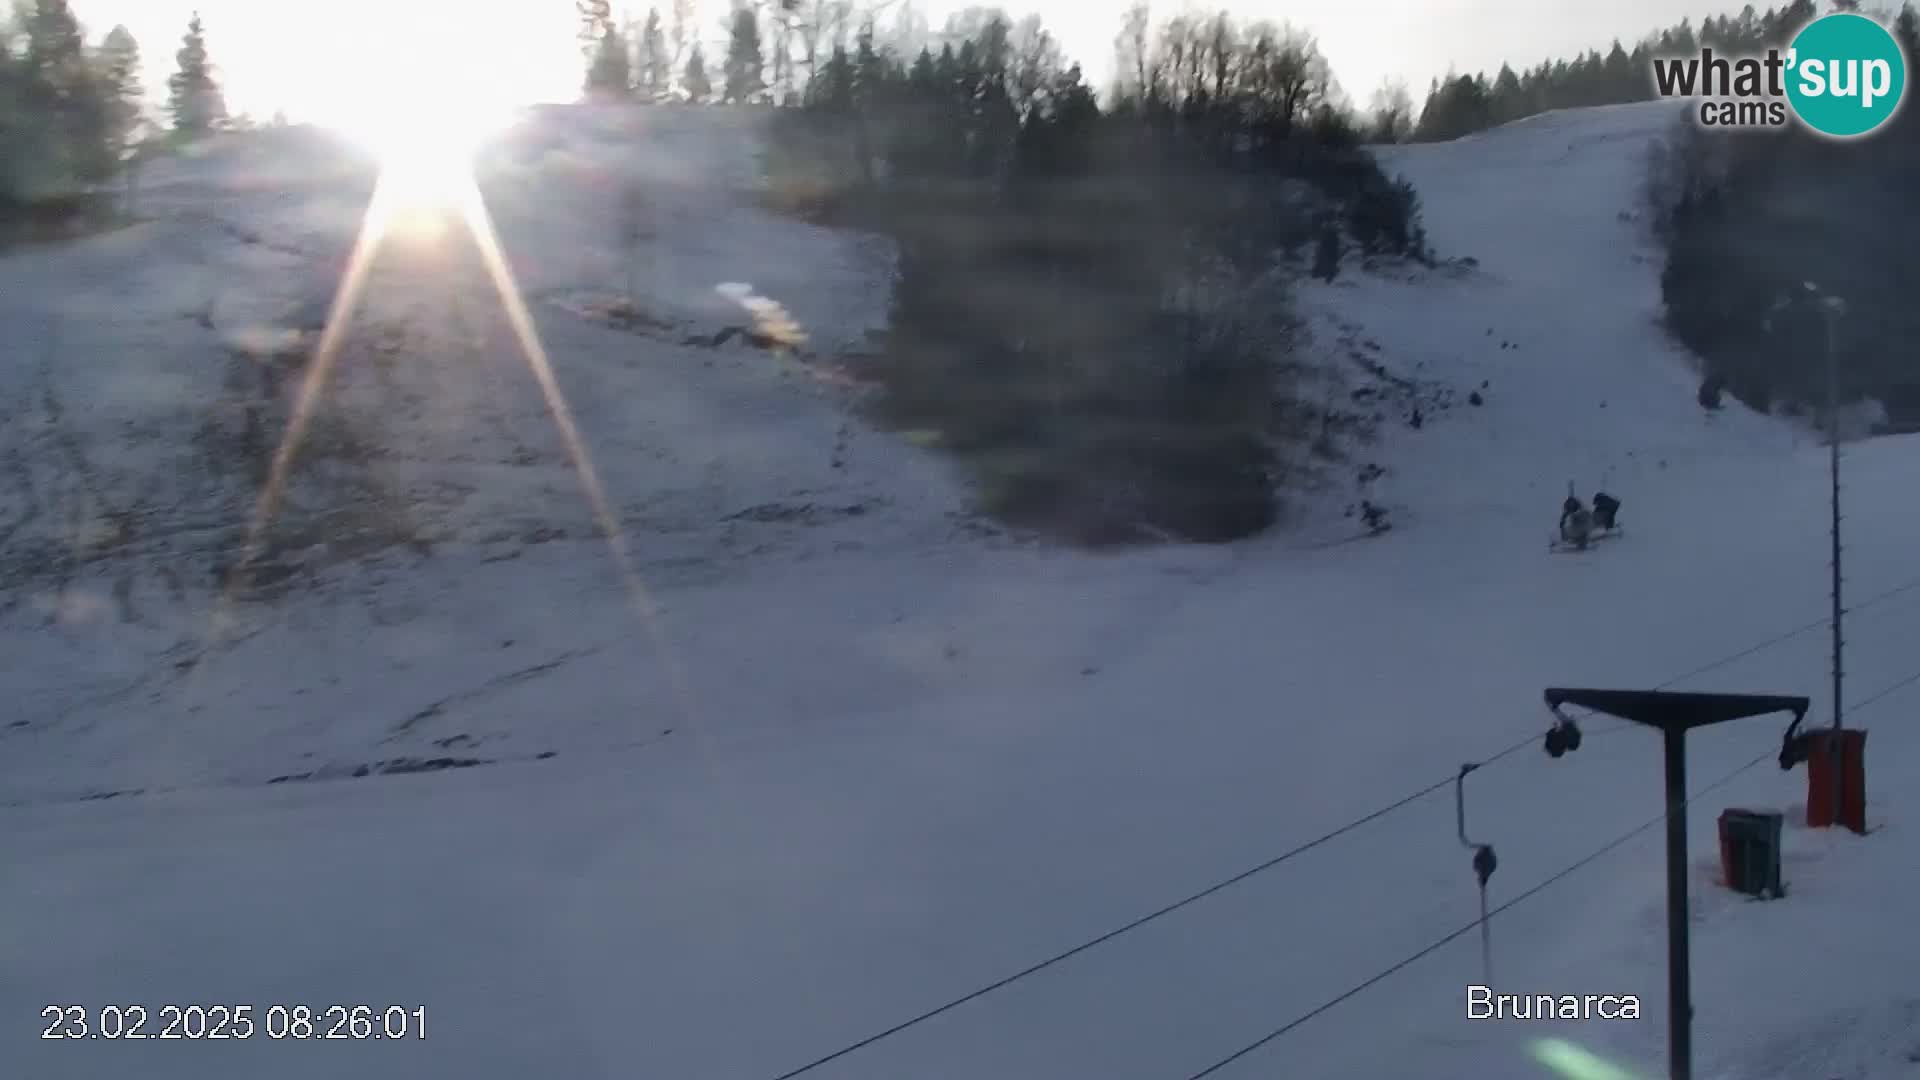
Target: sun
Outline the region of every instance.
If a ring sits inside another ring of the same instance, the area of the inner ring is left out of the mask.
[[[490,120],[465,110],[420,111],[410,117],[403,114],[392,123],[379,125],[367,136],[380,163],[381,179],[391,197],[403,203],[429,203],[446,206],[460,199],[473,181],[474,161],[482,142],[496,127]]]
[[[417,94],[397,95],[349,109],[341,108],[327,123],[374,155],[379,165],[381,189],[386,197],[402,204],[450,205],[461,199],[472,182],[475,159],[483,143],[506,125],[505,110],[488,107],[473,98]]]
[[[354,67],[342,78],[330,79],[314,120],[348,137],[378,159],[383,192],[391,198],[445,205],[459,200],[472,182],[474,159],[483,142],[506,127],[515,112],[512,68],[495,63],[495,51],[453,32],[462,22],[446,4],[431,9],[427,0],[414,0],[404,10],[383,17],[384,31],[356,43]],[[439,47],[423,50],[414,46],[423,41],[439,42]]]
[[[530,5],[541,12],[506,13],[527,5],[474,3],[470,0],[328,0],[323,14],[288,23],[284,36],[295,39],[295,49],[279,52],[258,74],[259,93],[291,118],[333,131],[378,160],[392,193],[444,203],[471,177],[478,149],[511,127],[539,102],[571,100],[578,94],[580,58],[573,41],[575,11],[566,3]]]

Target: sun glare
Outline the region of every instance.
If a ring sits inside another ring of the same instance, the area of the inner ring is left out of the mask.
[[[395,203],[449,206],[457,203],[472,180],[474,158],[484,140],[504,126],[501,112],[483,109],[468,101],[418,99],[402,104],[391,103],[354,110],[336,117],[331,124],[374,154],[379,162],[382,189]]]
[[[430,30],[480,25],[454,0],[413,0],[393,31],[351,43],[358,63],[350,79],[313,83],[326,94],[301,116],[355,140],[378,158],[379,173],[314,353],[299,384],[289,419],[255,503],[240,556],[232,562],[209,626],[212,641],[223,639],[231,629],[234,600],[283,501],[293,464],[369,284],[371,266],[397,226],[421,227],[435,234],[448,225],[463,227],[473,240],[484,269],[570,457],[586,500],[601,528],[630,599],[663,656],[673,657],[651,596],[636,567],[625,534],[565,398],[531,312],[496,231],[474,166],[486,140],[504,131],[525,105],[550,98],[530,87],[542,77],[536,64],[515,68],[514,21],[493,20],[497,48],[451,48],[427,55],[405,50],[406,43],[438,39]],[[665,665],[674,692],[689,720],[698,717],[698,705],[681,664]]]
[[[331,81],[314,119],[345,134],[377,157],[382,173],[382,186],[389,198],[446,207],[458,202],[471,179],[474,157],[482,142],[502,129],[512,114],[512,79],[501,77],[499,66],[488,63],[493,51],[464,40],[447,42],[448,48],[425,53],[405,47],[407,42],[437,39],[448,22],[436,23],[425,9],[390,15],[388,31],[356,46],[357,68],[348,79]]]

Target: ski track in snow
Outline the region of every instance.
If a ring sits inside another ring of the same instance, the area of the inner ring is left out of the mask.
[[[0,607],[11,709],[0,724],[0,1012],[15,1018],[0,1063],[7,1076],[772,1077],[1293,847],[1545,728],[1543,686],[1659,684],[1825,614],[1825,451],[1780,423],[1735,408],[1703,418],[1685,356],[1658,328],[1657,261],[1629,219],[1642,150],[1668,113],[1635,106],[1550,114],[1468,139],[1389,155],[1418,184],[1437,249],[1478,265],[1360,270],[1300,290],[1314,341],[1380,427],[1352,459],[1385,467],[1364,489],[1394,514],[1390,533],[1348,545],[1335,491],[1286,533],[1229,547],[1095,556],[1045,550],[980,529],[945,464],[852,422],[826,368],[885,318],[885,245],[780,219],[753,206],[755,119],[726,112],[550,110],[482,161],[481,188],[627,538],[646,596],[628,595],[483,274],[456,235],[408,234],[379,266],[329,392],[328,445],[288,498],[317,541],[287,557],[309,568],[276,604],[240,603],[223,645],[206,649],[213,554],[252,507],[241,445],[262,353],[319,325],[369,190],[365,167],[302,132],[252,136],[156,171],[142,197],[150,222],[76,245],[0,258],[0,318],[14,344],[0,370],[0,556],[20,568]],[[1478,901],[1444,790],[1177,914],[815,1071],[820,1080],[1186,1076],[1473,919]],[[1912,1074],[1915,944],[1899,905],[1919,866],[1900,822],[1916,690],[1870,708],[1871,838],[1802,830],[1804,777],[1764,762],[1696,803],[1692,815],[1696,1075],[1728,1080],[1891,1079]],[[1495,981],[1504,992],[1640,994],[1640,1023],[1465,1023],[1465,986],[1482,975],[1471,933],[1218,1075],[1535,1078],[1528,1042],[1551,1034],[1656,1075],[1665,1057],[1664,880],[1658,827],[1494,920]],[[1469,777],[1469,829],[1499,850],[1496,905],[1659,813],[1656,740],[1595,722],[1582,751],[1555,762],[1528,748]],[[1920,589],[1862,605],[1912,578],[1911,439],[1884,439],[1848,450],[1849,694],[1857,701],[1911,673]],[[34,1039],[44,1004],[425,1005],[430,1038],[412,1043],[63,1044]],[[1713,817],[1735,804],[1787,811],[1787,901],[1748,905],[1714,886]],[[1824,697],[1826,637],[1814,630],[1687,681],[1684,686]],[[1567,482],[1620,495],[1626,534],[1583,556],[1548,557],[1543,543]],[[579,313],[625,289],[618,200],[636,184],[650,209],[639,329],[600,326]],[[746,323],[733,283],[780,304],[810,337],[800,358],[685,342]],[[1771,718],[1696,733],[1688,766],[1697,788],[1778,743]],[[436,774],[264,785],[271,778],[440,755],[500,762]]]

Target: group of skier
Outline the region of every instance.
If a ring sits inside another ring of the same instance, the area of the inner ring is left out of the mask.
[[[1570,484],[1568,494],[1563,504],[1559,525],[1559,544],[1574,549],[1583,549],[1598,536],[1611,533],[1618,529],[1617,514],[1621,504],[1619,500],[1602,491],[1594,494],[1591,510],[1576,497]]]

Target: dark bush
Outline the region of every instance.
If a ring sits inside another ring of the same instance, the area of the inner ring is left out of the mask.
[[[1134,97],[1103,115],[1074,70],[1027,71],[996,61],[991,27],[979,39],[904,66],[870,59],[867,83],[829,68],[808,116],[778,119],[773,188],[799,191],[824,176],[826,192],[805,201],[831,204],[844,222],[885,232],[899,252],[887,347],[871,408],[882,421],[924,434],[968,463],[990,512],[1079,542],[1226,541],[1256,533],[1278,520],[1281,455],[1313,434],[1290,430],[1292,385],[1294,328],[1279,253],[1316,240],[1337,259],[1343,229],[1366,254],[1423,254],[1417,202],[1411,186],[1383,174],[1345,117],[1309,96],[1253,85],[1221,95],[1192,86],[1181,96]]]

